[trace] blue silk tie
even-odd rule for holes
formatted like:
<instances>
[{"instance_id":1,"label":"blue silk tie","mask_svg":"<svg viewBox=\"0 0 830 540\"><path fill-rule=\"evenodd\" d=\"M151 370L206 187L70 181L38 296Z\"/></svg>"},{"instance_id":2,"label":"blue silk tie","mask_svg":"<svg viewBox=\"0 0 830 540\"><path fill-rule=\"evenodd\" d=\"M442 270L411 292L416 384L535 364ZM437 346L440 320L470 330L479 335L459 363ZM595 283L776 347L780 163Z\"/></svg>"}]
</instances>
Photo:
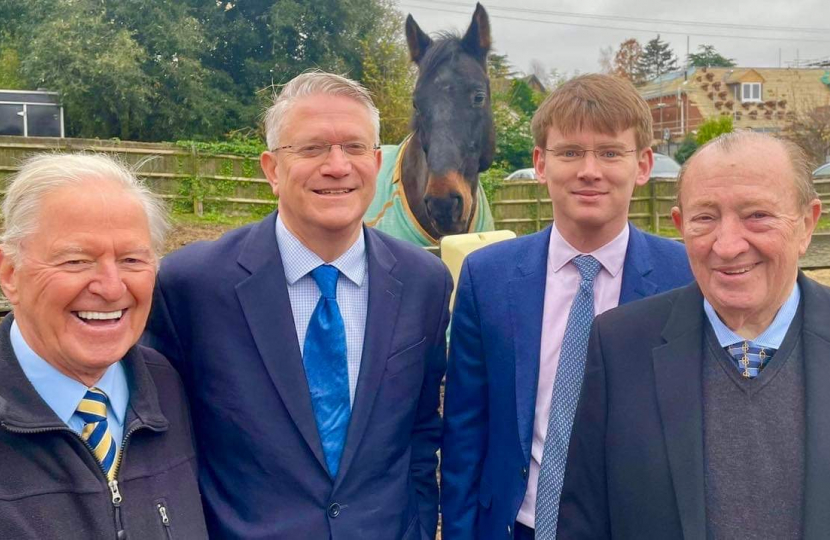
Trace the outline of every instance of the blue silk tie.
<instances>
[{"instance_id":1,"label":"blue silk tie","mask_svg":"<svg viewBox=\"0 0 830 540\"><path fill-rule=\"evenodd\" d=\"M570 310L562 343L558 367L554 384L547 432L538 481L535 520L535 539L540 540L555 540L560 500L570 437L577 403L583 380L590 327L594 317L594 280L602 266L593 256L578 256L571 260L580 273L581 280Z\"/></svg>"},{"instance_id":2,"label":"blue silk tie","mask_svg":"<svg viewBox=\"0 0 830 540\"><path fill-rule=\"evenodd\" d=\"M317 426L330 476L335 479L338 472L340 460L345 442L350 416L350 398L346 346L345 327L336 298L336 288L339 275L338 269L330 265L321 265L310 272L322 293L311 317L306 333L303 354L303 360Z\"/></svg>"}]
</instances>

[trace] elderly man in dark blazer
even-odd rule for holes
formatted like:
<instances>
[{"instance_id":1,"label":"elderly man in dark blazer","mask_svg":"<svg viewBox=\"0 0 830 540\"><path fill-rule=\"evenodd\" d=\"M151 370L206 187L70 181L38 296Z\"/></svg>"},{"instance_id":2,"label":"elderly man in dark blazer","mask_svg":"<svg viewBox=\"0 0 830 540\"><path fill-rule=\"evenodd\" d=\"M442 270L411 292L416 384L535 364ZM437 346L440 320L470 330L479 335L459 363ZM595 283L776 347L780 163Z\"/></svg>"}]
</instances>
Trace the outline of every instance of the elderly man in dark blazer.
<instances>
[{"instance_id":1,"label":"elderly man in dark blazer","mask_svg":"<svg viewBox=\"0 0 830 540\"><path fill-rule=\"evenodd\" d=\"M190 397L200 458L200 479L209 531L216 538L263 539L432 539L437 528L437 451L440 439L439 388L446 367L445 347L451 277L439 259L423 250L362 226L362 217L373 196L380 160L377 111L366 90L353 81L332 74L312 72L299 76L286 85L265 118L269 149L260 161L275 194L279 195L279 212L213 242L191 245L163 260L147 341L169 356L182 375Z\"/></svg>"},{"instance_id":2,"label":"elderly man in dark blazer","mask_svg":"<svg viewBox=\"0 0 830 540\"><path fill-rule=\"evenodd\" d=\"M571 439L557 532L562 539L645 538L700 540L708 538L830 539L830 415L830 372L830 291L799 273L798 258L805 252L822 211L803 152L790 143L757 133L726 134L701 148L682 169L674 220L685 241L696 284L613 310L597 318L591 336L584 384Z\"/></svg>"}]
</instances>

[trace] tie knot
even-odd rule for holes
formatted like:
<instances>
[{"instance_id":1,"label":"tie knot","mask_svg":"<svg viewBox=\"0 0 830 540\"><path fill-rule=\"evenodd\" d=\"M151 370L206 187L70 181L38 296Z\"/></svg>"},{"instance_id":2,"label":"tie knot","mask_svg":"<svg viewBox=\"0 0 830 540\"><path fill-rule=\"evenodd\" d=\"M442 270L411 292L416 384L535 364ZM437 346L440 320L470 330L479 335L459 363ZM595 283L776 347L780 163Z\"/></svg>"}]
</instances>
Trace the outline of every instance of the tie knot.
<instances>
[{"instance_id":1,"label":"tie knot","mask_svg":"<svg viewBox=\"0 0 830 540\"><path fill-rule=\"evenodd\" d=\"M322 296L329 299L336 299L336 286L339 275L339 271L336 267L329 265L321 265L311 271L311 274L321 292Z\"/></svg>"},{"instance_id":2,"label":"tie knot","mask_svg":"<svg viewBox=\"0 0 830 540\"><path fill-rule=\"evenodd\" d=\"M593 257L589 255L580 255L573 258L572 262L577 268L583 282L591 282L595 279L601 268L601 263Z\"/></svg>"},{"instance_id":3,"label":"tie knot","mask_svg":"<svg viewBox=\"0 0 830 540\"><path fill-rule=\"evenodd\" d=\"M85 395L80 402L77 408L78 415L86 422L97 422L106 419L107 413L107 407L108 399L105 393L99 389L94 387L87 390Z\"/></svg>"}]
</instances>

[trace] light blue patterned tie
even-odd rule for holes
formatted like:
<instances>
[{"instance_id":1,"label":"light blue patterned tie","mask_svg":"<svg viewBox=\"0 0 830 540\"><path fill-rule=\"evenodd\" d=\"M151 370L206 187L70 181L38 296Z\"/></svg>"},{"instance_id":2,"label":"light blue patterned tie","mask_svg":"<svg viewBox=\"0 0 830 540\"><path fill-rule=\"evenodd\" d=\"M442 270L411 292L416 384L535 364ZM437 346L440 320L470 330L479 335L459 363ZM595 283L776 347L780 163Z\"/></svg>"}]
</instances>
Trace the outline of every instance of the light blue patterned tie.
<instances>
[{"instance_id":1,"label":"light blue patterned tie","mask_svg":"<svg viewBox=\"0 0 830 540\"><path fill-rule=\"evenodd\" d=\"M579 270L581 281L570 310L562 343L558 367L553 388L550 413L537 489L535 521L535 540L555 540L560 500L570 436L577 403L583 380L589 333L594 316L594 280L602 265L592 256L577 256L571 261Z\"/></svg>"},{"instance_id":2,"label":"light blue patterned tie","mask_svg":"<svg viewBox=\"0 0 830 540\"><path fill-rule=\"evenodd\" d=\"M306 332L303 354L303 360L317 426L330 476L335 479L338 472L340 460L344 446L350 417L350 397L346 345L345 327L336 298L336 287L339 275L338 269L329 265L322 265L312 270L311 274L318 286L322 295L313 313Z\"/></svg>"},{"instance_id":3,"label":"light blue patterned tie","mask_svg":"<svg viewBox=\"0 0 830 540\"><path fill-rule=\"evenodd\" d=\"M743 377L748 378L752 378L756 377L769 361L775 353L776 349L760 347L753 342L743 341L726 347L727 352L730 354L738 367Z\"/></svg>"}]
</instances>

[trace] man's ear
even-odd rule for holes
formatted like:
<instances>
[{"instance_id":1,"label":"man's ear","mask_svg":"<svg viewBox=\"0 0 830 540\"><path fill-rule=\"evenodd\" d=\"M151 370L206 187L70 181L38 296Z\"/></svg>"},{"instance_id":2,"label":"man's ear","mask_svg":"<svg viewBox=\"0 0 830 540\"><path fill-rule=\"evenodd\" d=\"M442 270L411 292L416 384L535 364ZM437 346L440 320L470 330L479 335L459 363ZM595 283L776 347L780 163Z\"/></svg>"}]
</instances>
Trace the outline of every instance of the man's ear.
<instances>
[{"instance_id":1,"label":"man's ear","mask_svg":"<svg viewBox=\"0 0 830 540\"><path fill-rule=\"evenodd\" d=\"M16 305L18 301L18 294L17 285L15 277L16 269L15 265L11 258L8 256L0 248L0 287L6 297L12 305Z\"/></svg>"},{"instance_id":2,"label":"man's ear","mask_svg":"<svg viewBox=\"0 0 830 540\"><path fill-rule=\"evenodd\" d=\"M676 229L682 237L683 233L682 210L676 206L672 208L671 213L672 220Z\"/></svg>"},{"instance_id":3,"label":"man's ear","mask_svg":"<svg viewBox=\"0 0 830 540\"><path fill-rule=\"evenodd\" d=\"M649 180L654 163L654 159L653 150L649 147L639 152L638 159L638 173L635 182L636 186L644 186Z\"/></svg>"},{"instance_id":4,"label":"man's ear","mask_svg":"<svg viewBox=\"0 0 830 540\"><path fill-rule=\"evenodd\" d=\"M532 157L537 181L541 184L546 184L545 170L546 166L546 154L545 150L535 145Z\"/></svg>"},{"instance_id":5,"label":"man's ear","mask_svg":"<svg viewBox=\"0 0 830 540\"><path fill-rule=\"evenodd\" d=\"M260 155L260 165L271 187L273 194L277 197L279 196L278 169L277 171L278 158L276 152L266 151Z\"/></svg>"}]
</instances>

